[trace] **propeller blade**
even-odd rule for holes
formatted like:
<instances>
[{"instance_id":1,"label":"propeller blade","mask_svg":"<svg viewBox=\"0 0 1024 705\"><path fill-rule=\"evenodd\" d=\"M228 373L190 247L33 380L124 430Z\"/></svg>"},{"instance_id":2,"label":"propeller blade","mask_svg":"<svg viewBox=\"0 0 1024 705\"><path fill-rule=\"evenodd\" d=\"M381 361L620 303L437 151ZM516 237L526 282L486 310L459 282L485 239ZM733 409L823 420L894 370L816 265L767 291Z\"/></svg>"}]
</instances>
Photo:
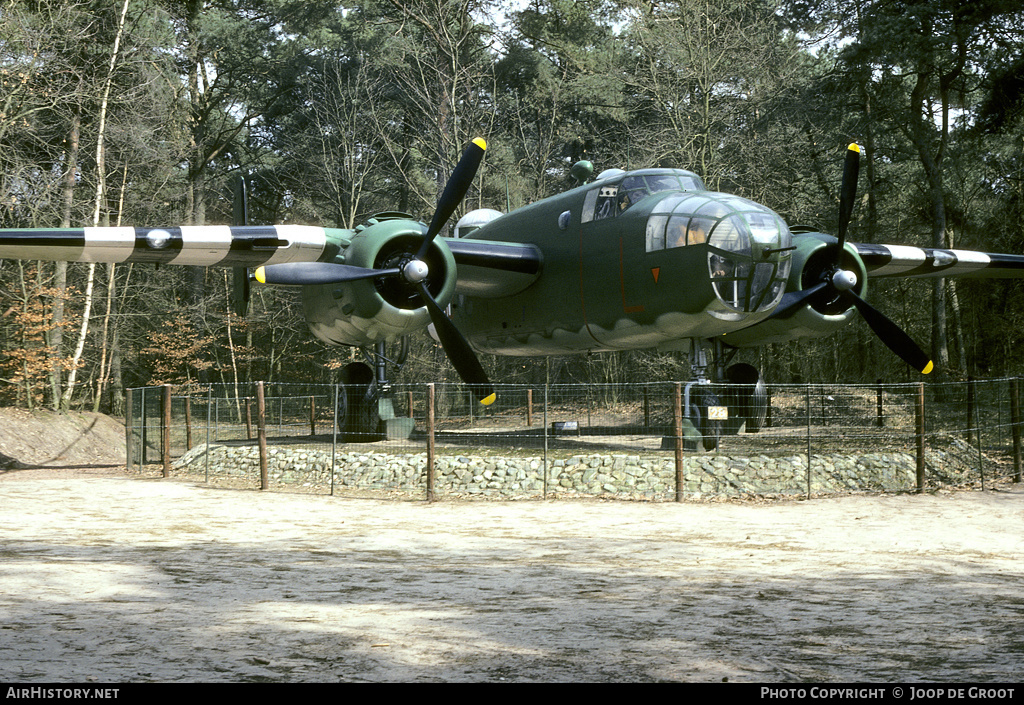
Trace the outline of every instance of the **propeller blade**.
<instances>
[{"instance_id":1,"label":"propeller blade","mask_svg":"<svg viewBox=\"0 0 1024 705\"><path fill-rule=\"evenodd\" d=\"M246 267L234 267L232 270L232 284L231 303L232 309L237 316L244 319L248 313L251 294L249 272Z\"/></svg>"},{"instance_id":2,"label":"propeller blade","mask_svg":"<svg viewBox=\"0 0 1024 705\"><path fill-rule=\"evenodd\" d=\"M782 318L805 303L809 299L819 292L827 286L827 282L822 282L810 288L784 294L778 305L771 315L766 320L776 318Z\"/></svg>"},{"instance_id":3,"label":"propeller blade","mask_svg":"<svg viewBox=\"0 0 1024 705\"><path fill-rule=\"evenodd\" d=\"M851 143L847 149L843 173L840 197L840 214L838 236L840 254L845 243L847 230L856 197L859 173L860 147L855 143Z\"/></svg>"},{"instance_id":4,"label":"propeller blade","mask_svg":"<svg viewBox=\"0 0 1024 705\"><path fill-rule=\"evenodd\" d=\"M425 284L421 281L418 286L421 297L425 303L444 351L459 375L469 386L475 397L484 405L489 405L497 399L493 387L468 342L429 293Z\"/></svg>"},{"instance_id":5,"label":"propeller blade","mask_svg":"<svg viewBox=\"0 0 1024 705\"><path fill-rule=\"evenodd\" d=\"M476 138L466 149L462 157L452 173L439 200L430 225L419 250L415 258L423 261L431 243L463 199L473 180L484 155L487 146L484 138Z\"/></svg>"},{"instance_id":6,"label":"propeller blade","mask_svg":"<svg viewBox=\"0 0 1024 705\"><path fill-rule=\"evenodd\" d=\"M254 273L255 280L262 284L293 285L333 284L359 280L401 275L401 270L396 268L379 270L348 265L323 262L292 262L265 266L257 268Z\"/></svg>"},{"instance_id":7,"label":"propeller blade","mask_svg":"<svg viewBox=\"0 0 1024 705\"><path fill-rule=\"evenodd\" d=\"M881 341L909 365L923 374L929 374L933 368L933 364L928 355L896 324L856 294L851 290L843 293L842 296L856 306L862 316Z\"/></svg>"},{"instance_id":8,"label":"propeller blade","mask_svg":"<svg viewBox=\"0 0 1024 705\"><path fill-rule=\"evenodd\" d=\"M242 318L247 317L251 295L250 280L248 268L244 267L233 267L232 272L232 308L236 315ZM240 226L249 225L247 186L245 173L238 175L233 184L233 203L232 224Z\"/></svg>"}]
</instances>

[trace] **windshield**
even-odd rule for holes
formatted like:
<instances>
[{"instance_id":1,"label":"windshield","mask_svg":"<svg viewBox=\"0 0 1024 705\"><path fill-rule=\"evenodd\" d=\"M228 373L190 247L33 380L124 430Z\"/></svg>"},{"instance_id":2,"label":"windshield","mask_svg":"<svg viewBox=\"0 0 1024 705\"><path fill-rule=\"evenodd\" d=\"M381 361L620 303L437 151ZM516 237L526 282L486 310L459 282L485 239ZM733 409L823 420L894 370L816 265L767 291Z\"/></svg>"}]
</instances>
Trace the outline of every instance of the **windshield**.
<instances>
[{"instance_id":1,"label":"windshield","mask_svg":"<svg viewBox=\"0 0 1024 705\"><path fill-rule=\"evenodd\" d=\"M681 170L656 170L652 169L633 172L619 181L603 183L588 192L585 201L582 223L615 217L650 195L667 191L684 192L703 190L703 182L694 174Z\"/></svg>"}]
</instances>

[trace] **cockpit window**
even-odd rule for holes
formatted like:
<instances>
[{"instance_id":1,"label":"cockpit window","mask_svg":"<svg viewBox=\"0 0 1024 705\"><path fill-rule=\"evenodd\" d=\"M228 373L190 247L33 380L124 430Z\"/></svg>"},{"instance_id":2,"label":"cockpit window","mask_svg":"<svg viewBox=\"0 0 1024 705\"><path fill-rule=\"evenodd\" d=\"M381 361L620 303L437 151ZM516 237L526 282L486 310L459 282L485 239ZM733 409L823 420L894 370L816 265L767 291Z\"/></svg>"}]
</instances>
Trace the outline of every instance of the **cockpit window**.
<instances>
[{"instance_id":1,"label":"cockpit window","mask_svg":"<svg viewBox=\"0 0 1024 705\"><path fill-rule=\"evenodd\" d=\"M662 171L648 174L634 173L615 183L601 185L591 190L585 198L582 222L613 218L650 195L666 191L687 191L704 189L698 177L687 172L669 173Z\"/></svg>"}]
</instances>

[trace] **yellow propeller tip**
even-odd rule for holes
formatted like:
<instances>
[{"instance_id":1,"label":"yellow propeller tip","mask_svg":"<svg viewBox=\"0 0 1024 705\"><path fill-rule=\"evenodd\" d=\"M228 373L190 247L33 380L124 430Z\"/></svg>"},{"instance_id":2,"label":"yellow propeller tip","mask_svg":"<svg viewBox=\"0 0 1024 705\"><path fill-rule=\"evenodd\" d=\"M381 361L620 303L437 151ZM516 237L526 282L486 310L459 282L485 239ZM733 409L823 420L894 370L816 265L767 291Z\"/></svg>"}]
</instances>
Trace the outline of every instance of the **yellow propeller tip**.
<instances>
[{"instance_id":1,"label":"yellow propeller tip","mask_svg":"<svg viewBox=\"0 0 1024 705\"><path fill-rule=\"evenodd\" d=\"M848 151L852 151L858 153L861 151L859 145L856 143L851 143L848 147Z\"/></svg>"},{"instance_id":2,"label":"yellow propeller tip","mask_svg":"<svg viewBox=\"0 0 1024 705\"><path fill-rule=\"evenodd\" d=\"M266 284L265 269L262 265L256 269L254 273L254 277L257 282L261 284Z\"/></svg>"},{"instance_id":3,"label":"yellow propeller tip","mask_svg":"<svg viewBox=\"0 0 1024 705\"><path fill-rule=\"evenodd\" d=\"M473 144L477 145L479 147L486 152L487 146L486 142L483 138L479 137L473 140Z\"/></svg>"},{"instance_id":4,"label":"yellow propeller tip","mask_svg":"<svg viewBox=\"0 0 1024 705\"><path fill-rule=\"evenodd\" d=\"M929 361L922 371L922 374L928 374L933 370L934 366L932 361Z\"/></svg>"},{"instance_id":5,"label":"yellow propeller tip","mask_svg":"<svg viewBox=\"0 0 1024 705\"><path fill-rule=\"evenodd\" d=\"M496 399L496 393L492 393L492 394L485 398L480 401L481 405L487 406L491 405Z\"/></svg>"}]
</instances>

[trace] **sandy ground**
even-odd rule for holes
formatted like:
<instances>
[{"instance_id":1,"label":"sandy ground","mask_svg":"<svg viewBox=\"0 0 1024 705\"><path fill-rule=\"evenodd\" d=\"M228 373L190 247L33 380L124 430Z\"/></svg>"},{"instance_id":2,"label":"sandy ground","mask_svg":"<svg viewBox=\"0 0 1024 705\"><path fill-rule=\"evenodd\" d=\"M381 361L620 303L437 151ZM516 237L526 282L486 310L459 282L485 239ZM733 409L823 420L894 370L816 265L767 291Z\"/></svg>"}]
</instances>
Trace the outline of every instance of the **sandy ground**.
<instances>
[{"instance_id":1,"label":"sandy ground","mask_svg":"<svg viewBox=\"0 0 1024 705\"><path fill-rule=\"evenodd\" d=\"M852 497L768 503L655 503L583 501L451 502L428 504L222 489L153 478L106 477L69 470L55 473L7 472L0 484L0 682L274 681L554 681L963 682L1020 681L1024 644L1024 490L1007 486L1000 491Z\"/></svg>"}]
</instances>

